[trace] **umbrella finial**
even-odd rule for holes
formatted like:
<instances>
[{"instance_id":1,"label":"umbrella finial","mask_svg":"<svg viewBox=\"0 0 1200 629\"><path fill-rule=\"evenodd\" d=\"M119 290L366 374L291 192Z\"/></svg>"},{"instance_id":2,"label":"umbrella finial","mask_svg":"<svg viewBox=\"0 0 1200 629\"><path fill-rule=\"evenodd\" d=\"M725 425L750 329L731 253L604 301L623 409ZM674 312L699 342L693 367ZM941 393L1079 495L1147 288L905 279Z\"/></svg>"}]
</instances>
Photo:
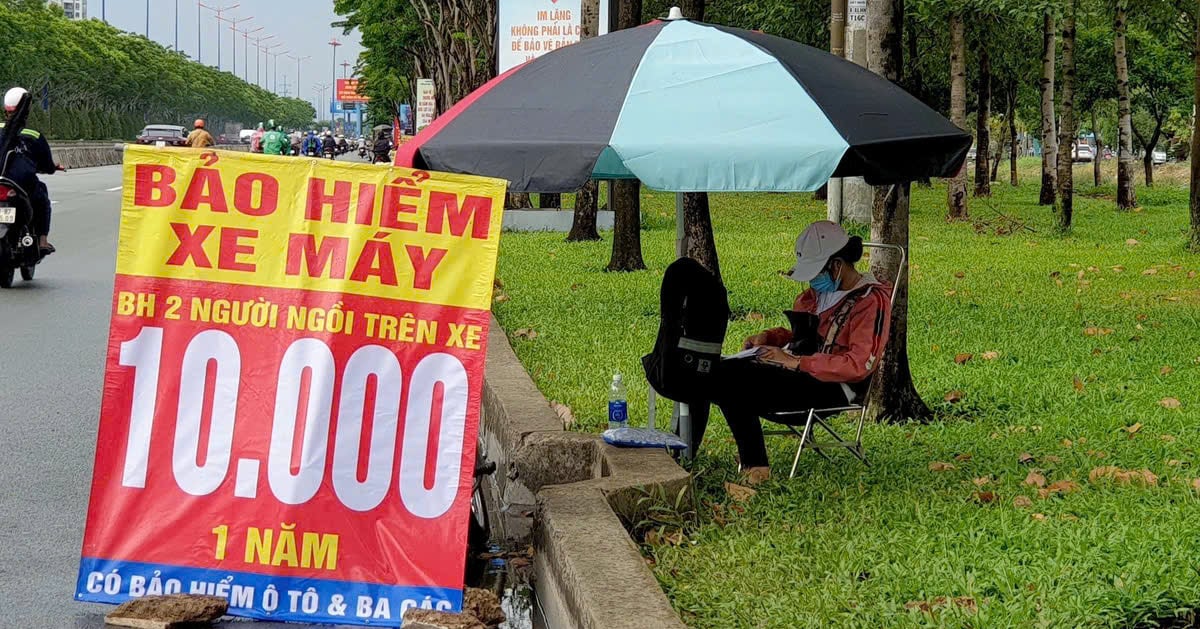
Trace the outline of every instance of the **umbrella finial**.
<instances>
[{"instance_id":1,"label":"umbrella finial","mask_svg":"<svg viewBox=\"0 0 1200 629\"><path fill-rule=\"evenodd\" d=\"M678 20L685 19L681 10L678 6L673 6L670 10L668 15L667 20Z\"/></svg>"}]
</instances>

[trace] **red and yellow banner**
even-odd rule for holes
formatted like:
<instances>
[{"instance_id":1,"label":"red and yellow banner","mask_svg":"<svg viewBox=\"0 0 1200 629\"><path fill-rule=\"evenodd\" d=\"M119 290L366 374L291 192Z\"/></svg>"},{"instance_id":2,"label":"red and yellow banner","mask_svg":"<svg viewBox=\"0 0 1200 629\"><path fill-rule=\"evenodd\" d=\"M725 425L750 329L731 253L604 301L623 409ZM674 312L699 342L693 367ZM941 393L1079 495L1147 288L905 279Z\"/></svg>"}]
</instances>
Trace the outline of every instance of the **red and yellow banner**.
<instances>
[{"instance_id":1,"label":"red and yellow banner","mask_svg":"<svg viewBox=\"0 0 1200 629\"><path fill-rule=\"evenodd\" d=\"M111 603L151 594L182 592L227 596L234 615L292 621L395 625L409 606L460 609L470 495L490 306L505 186L500 180L299 158L131 147L126 152L121 234L94 477L76 598Z\"/></svg>"},{"instance_id":2,"label":"red and yellow banner","mask_svg":"<svg viewBox=\"0 0 1200 629\"><path fill-rule=\"evenodd\" d=\"M336 79L336 100L345 103L368 103L370 99L359 92L359 79Z\"/></svg>"}]
</instances>

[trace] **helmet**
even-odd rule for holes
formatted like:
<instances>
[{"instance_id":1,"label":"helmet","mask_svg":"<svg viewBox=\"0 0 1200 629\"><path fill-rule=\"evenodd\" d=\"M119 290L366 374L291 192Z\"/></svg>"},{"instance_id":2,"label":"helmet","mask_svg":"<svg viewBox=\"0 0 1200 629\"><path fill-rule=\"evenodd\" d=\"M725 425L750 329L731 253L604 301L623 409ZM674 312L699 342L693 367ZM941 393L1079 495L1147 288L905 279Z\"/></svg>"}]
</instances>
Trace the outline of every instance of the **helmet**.
<instances>
[{"instance_id":1,"label":"helmet","mask_svg":"<svg viewBox=\"0 0 1200 629\"><path fill-rule=\"evenodd\" d=\"M28 93L24 88L18 87L14 87L6 92L4 99L4 103L5 111L10 112L15 111L21 101Z\"/></svg>"},{"instance_id":2,"label":"helmet","mask_svg":"<svg viewBox=\"0 0 1200 629\"><path fill-rule=\"evenodd\" d=\"M205 123L204 119L196 119L194 123L194 127L198 129L202 129L205 127Z\"/></svg>"}]
</instances>

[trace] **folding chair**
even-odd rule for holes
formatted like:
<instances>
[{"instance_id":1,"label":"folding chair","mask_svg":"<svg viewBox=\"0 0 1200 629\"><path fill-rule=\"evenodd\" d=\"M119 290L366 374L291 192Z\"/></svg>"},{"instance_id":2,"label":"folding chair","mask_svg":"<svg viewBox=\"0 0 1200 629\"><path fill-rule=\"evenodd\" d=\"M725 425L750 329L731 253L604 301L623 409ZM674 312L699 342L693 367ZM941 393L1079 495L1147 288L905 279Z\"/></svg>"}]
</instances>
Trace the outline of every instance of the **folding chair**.
<instances>
[{"instance_id":1,"label":"folding chair","mask_svg":"<svg viewBox=\"0 0 1200 629\"><path fill-rule=\"evenodd\" d=\"M827 460L833 460L822 450L844 448L869 467L862 443L862 435L866 418L871 406L871 396L879 371L871 375L867 389L857 402L845 406L773 413L765 415L764 419L783 425L786 430L764 430L764 435L775 436L795 436L800 440L794 459L789 478L795 477L800 457L806 447L813 450ZM828 423L827 419L839 414L856 411L859 413L853 441L844 439ZM905 248L899 246L876 243L864 243L864 248L889 249L899 253L900 259L891 297L892 303L894 303L907 260ZM802 427L786 423L788 417L807 416ZM832 441L817 441L815 431L818 427L827 432Z\"/></svg>"}]
</instances>

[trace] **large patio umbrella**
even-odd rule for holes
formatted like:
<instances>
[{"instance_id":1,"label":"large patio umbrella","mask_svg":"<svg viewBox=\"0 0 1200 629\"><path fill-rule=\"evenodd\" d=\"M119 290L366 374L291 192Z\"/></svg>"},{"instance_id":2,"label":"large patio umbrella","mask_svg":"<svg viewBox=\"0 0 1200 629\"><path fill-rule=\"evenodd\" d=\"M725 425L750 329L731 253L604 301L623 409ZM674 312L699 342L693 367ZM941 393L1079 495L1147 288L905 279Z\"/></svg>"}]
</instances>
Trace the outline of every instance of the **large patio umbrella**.
<instances>
[{"instance_id":1,"label":"large patio umbrella","mask_svg":"<svg viewBox=\"0 0 1200 629\"><path fill-rule=\"evenodd\" d=\"M963 166L972 137L891 82L852 63L793 41L761 33L680 19L655 22L558 49L499 76L464 98L397 151L396 165L497 177L510 181L513 192L571 192L590 179L637 178L653 189L681 192L718 191L804 191L817 189L831 177L863 176L869 184L884 185L923 178L952 176Z\"/></svg>"}]
</instances>

